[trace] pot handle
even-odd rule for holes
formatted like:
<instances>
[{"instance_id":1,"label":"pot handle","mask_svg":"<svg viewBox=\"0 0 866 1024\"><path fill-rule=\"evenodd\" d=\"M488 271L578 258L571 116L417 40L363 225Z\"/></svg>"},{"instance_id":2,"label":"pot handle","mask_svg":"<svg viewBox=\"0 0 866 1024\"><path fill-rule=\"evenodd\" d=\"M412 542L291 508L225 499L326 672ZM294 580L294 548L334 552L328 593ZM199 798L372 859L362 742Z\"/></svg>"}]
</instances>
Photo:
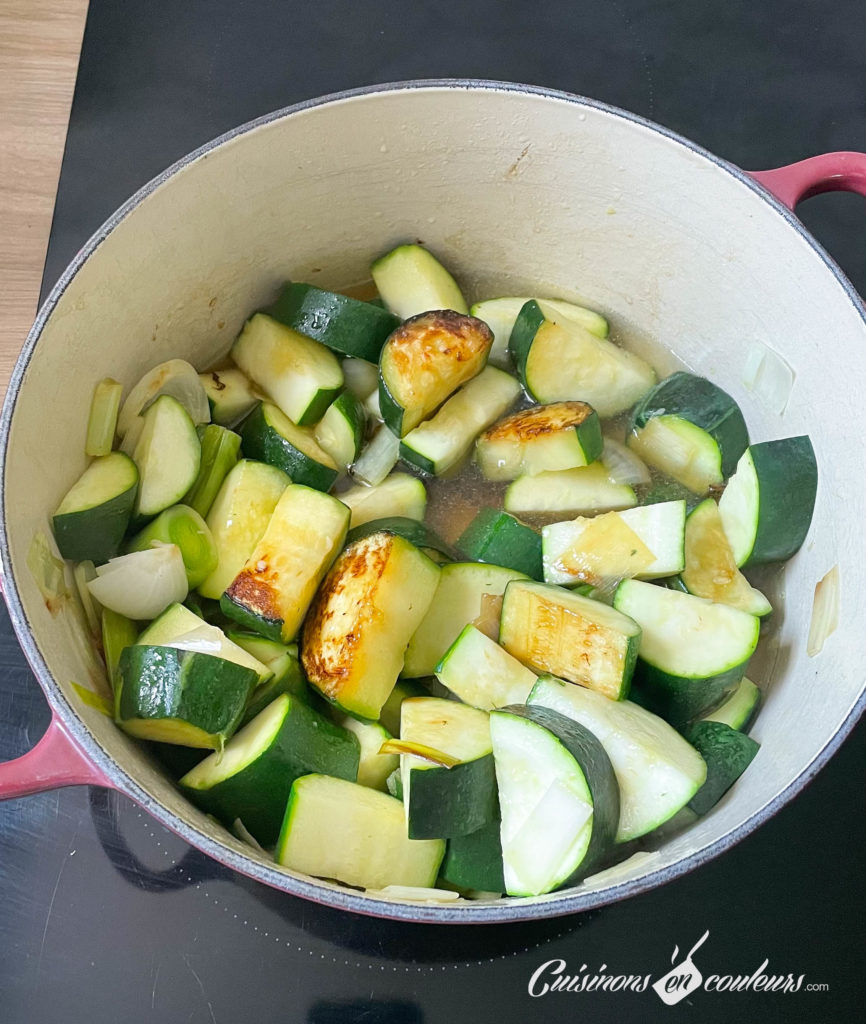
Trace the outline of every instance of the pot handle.
<instances>
[{"instance_id":1,"label":"pot handle","mask_svg":"<svg viewBox=\"0 0 866 1024\"><path fill-rule=\"evenodd\" d=\"M801 200L829 191L850 191L866 196L866 153L842 151L824 154L805 159L798 162L770 170L749 172L750 176L762 185L792 211Z\"/></svg>"},{"instance_id":2,"label":"pot handle","mask_svg":"<svg viewBox=\"0 0 866 1024\"><path fill-rule=\"evenodd\" d=\"M80 785L113 786L109 779L83 755L70 736L64 724L55 714L45 733L36 745L27 753L11 761L0 763L0 800L15 798L67 786Z\"/></svg>"}]
</instances>

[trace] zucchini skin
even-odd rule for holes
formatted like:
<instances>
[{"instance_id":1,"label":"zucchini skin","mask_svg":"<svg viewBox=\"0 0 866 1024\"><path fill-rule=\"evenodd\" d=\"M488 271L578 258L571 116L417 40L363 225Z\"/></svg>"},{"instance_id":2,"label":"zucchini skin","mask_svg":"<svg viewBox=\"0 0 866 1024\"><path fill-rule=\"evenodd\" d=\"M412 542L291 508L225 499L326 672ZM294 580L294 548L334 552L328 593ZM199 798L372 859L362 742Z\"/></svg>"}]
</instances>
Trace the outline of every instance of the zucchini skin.
<instances>
[{"instance_id":1,"label":"zucchini skin","mask_svg":"<svg viewBox=\"0 0 866 1024\"><path fill-rule=\"evenodd\" d=\"M460 888L501 893L505 892L498 800L495 817L485 825L470 834L450 838L440 870L441 878Z\"/></svg>"},{"instance_id":2,"label":"zucchini skin","mask_svg":"<svg viewBox=\"0 0 866 1024\"><path fill-rule=\"evenodd\" d=\"M508 344L508 350L524 388L528 388L526 377L526 365L530 350L536 334L546 318L536 300L530 300L521 309L512 329Z\"/></svg>"},{"instance_id":3,"label":"zucchini skin","mask_svg":"<svg viewBox=\"0 0 866 1024\"><path fill-rule=\"evenodd\" d=\"M741 411L734 399L711 381L680 370L659 382L636 405L631 418L631 429L640 429L656 416L670 415L681 417L710 434L718 445L721 456L721 470L725 479L734 472L738 461L749 444L748 430Z\"/></svg>"},{"instance_id":4,"label":"zucchini skin","mask_svg":"<svg viewBox=\"0 0 866 1024\"><path fill-rule=\"evenodd\" d=\"M750 737L723 723L710 721L701 721L690 727L685 733L685 737L699 752L707 764L707 779L688 805L701 816L709 811L746 770L760 749L760 745Z\"/></svg>"},{"instance_id":5,"label":"zucchini skin","mask_svg":"<svg viewBox=\"0 0 866 1024\"><path fill-rule=\"evenodd\" d=\"M346 539L346 546L375 533L384 532L401 537L421 549L430 549L444 556L446 560L452 561L457 559L457 553L452 546L443 541L436 533L417 520L402 516L392 516L368 521L350 529Z\"/></svg>"},{"instance_id":6,"label":"zucchini skin","mask_svg":"<svg viewBox=\"0 0 866 1024\"><path fill-rule=\"evenodd\" d=\"M705 678L691 678L678 676L664 671L638 658L633 681L634 689L638 696L633 698L649 710L663 718L676 728L682 729L687 723L713 708L729 696L745 674L752 652L740 663L719 674Z\"/></svg>"},{"instance_id":7,"label":"zucchini skin","mask_svg":"<svg viewBox=\"0 0 866 1024\"><path fill-rule=\"evenodd\" d=\"M210 743L184 744L219 748L221 740L229 738L237 727L248 699L258 680L255 670L210 655L161 646L135 645L123 649L120 656L115 701L115 719L122 729L129 720L155 721L172 719L187 723L213 739Z\"/></svg>"},{"instance_id":8,"label":"zucchini skin","mask_svg":"<svg viewBox=\"0 0 866 1024\"><path fill-rule=\"evenodd\" d=\"M359 747L357 739L310 708L297 698L286 696L287 712L273 741L259 757L238 772L207 790L191 788L180 782L184 792L202 809L229 825L238 817L262 846L272 846L277 840L293 782L302 775L320 773L351 781L358 775Z\"/></svg>"},{"instance_id":9,"label":"zucchini skin","mask_svg":"<svg viewBox=\"0 0 866 1024\"><path fill-rule=\"evenodd\" d=\"M278 321L342 354L377 363L383 346L388 337L400 324L400 319L380 306L321 289L309 284L291 282L286 284L276 301L262 312Z\"/></svg>"},{"instance_id":10,"label":"zucchini skin","mask_svg":"<svg viewBox=\"0 0 866 1024\"><path fill-rule=\"evenodd\" d=\"M537 581L543 581L542 544L541 535L508 513L492 507L481 510L455 543L467 560L490 563L513 569Z\"/></svg>"},{"instance_id":11,"label":"zucchini skin","mask_svg":"<svg viewBox=\"0 0 866 1024\"><path fill-rule=\"evenodd\" d=\"M285 438L267 421L264 403L260 403L249 415L241 428L242 445L245 457L272 465L286 473L294 483L301 484L323 491L328 491L338 476L338 470L318 462L299 450Z\"/></svg>"},{"instance_id":12,"label":"zucchini skin","mask_svg":"<svg viewBox=\"0 0 866 1024\"><path fill-rule=\"evenodd\" d=\"M603 860L614 845L620 814L620 791L611 761L599 740L585 727L557 712L539 705L510 705L491 714L509 713L528 720L546 729L554 735L581 767L593 800L593 814L592 835L583 860L572 875L560 883L556 888L562 888L586 876Z\"/></svg>"},{"instance_id":13,"label":"zucchini skin","mask_svg":"<svg viewBox=\"0 0 866 1024\"><path fill-rule=\"evenodd\" d=\"M757 528L752 549L744 564L754 565L785 561L797 553L804 542L811 524L817 492L818 473L813 446L807 435L756 444L749 447L758 479L760 510Z\"/></svg>"},{"instance_id":14,"label":"zucchini skin","mask_svg":"<svg viewBox=\"0 0 866 1024\"><path fill-rule=\"evenodd\" d=\"M95 507L54 516L52 521L54 534L58 549L62 557L74 561L92 560L95 564L101 564L116 556L120 550L124 535L129 525L136 498L138 486L137 482L126 491Z\"/></svg>"},{"instance_id":15,"label":"zucchini skin","mask_svg":"<svg viewBox=\"0 0 866 1024\"><path fill-rule=\"evenodd\" d=\"M448 838L470 834L495 820L497 812L496 782L493 755L491 753L451 767L411 768L410 802L408 816L408 834L410 839Z\"/></svg>"}]
</instances>

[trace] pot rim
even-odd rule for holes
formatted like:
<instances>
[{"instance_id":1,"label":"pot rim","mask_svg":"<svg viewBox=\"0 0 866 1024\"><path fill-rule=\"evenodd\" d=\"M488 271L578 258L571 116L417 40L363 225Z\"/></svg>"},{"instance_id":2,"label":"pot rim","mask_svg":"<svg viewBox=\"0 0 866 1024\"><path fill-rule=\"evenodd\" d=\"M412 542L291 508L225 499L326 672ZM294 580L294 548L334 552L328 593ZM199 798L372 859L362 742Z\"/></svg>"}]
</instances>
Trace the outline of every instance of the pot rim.
<instances>
[{"instance_id":1,"label":"pot rim","mask_svg":"<svg viewBox=\"0 0 866 1024\"><path fill-rule=\"evenodd\" d=\"M420 923L494 923L546 918L586 911L645 892L685 875L733 847L793 799L831 758L866 709L866 689L852 705L842 725L784 789L740 825L673 864L605 888L530 898L512 898L495 904L422 904L393 902L310 881L242 855L187 822L152 797L96 740L47 668L20 598L12 567L6 526L5 475L10 426L25 372L48 319L80 268L115 228L147 197L181 170L218 147L269 123L321 106L378 94L449 89L532 95L589 108L647 129L709 162L759 196L811 247L840 285L866 327L866 307L840 268L791 210L743 170L666 127L612 105L575 94L535 85L472 78L436 78L391 82L338 91L283 107L237 126L193 150L142 186L95 231L64 271L42 305L15 364L0 415L0 563L7 606L16 636L49 704L89 760L118 789L186 842L236 871L285 892L333 907L366 915Z\"/></svg>"}]
</instances>

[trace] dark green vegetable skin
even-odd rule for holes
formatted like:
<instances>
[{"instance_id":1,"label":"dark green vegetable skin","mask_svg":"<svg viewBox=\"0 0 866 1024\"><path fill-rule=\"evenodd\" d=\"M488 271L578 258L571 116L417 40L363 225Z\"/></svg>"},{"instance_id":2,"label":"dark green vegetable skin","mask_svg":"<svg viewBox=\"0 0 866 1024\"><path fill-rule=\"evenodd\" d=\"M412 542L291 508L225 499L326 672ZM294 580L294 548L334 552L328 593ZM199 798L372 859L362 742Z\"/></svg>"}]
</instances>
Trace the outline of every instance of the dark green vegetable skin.
<instances>
[{"instance_id":1,"label":"dark green vegetable skin","mask_svg":"<svg viewBox=\"0 0 866 1024\"><path fill-rule=\"evenodd\" d=\"M422 549L427 548L438 552L450 560L456 559L456 553L453 548L440 538L437 534L422 523L410 518L394 516L381 518L364 523L350 530L346 539L346 545L376 533L383 532L399 536Z\"/></svg>"},{"instance_id":2,"label":"dark green vegetable skin","mask_svg":"<svg viewBox=\"0 0 866 1024\"><path fill-rule=\"evenodd\" d=\"M298 450L268 421L261 403L248 416L240 429L244 456L273 465L286 473L294 483L302 484L323 491L328 491L338 475L338 471L316 462Z\"/></svg>"},{"instance_id":3,"label":"dark green vegetable skin","mask_svg":"<svg viewBox=\"0 0 866 1024\"><path fill-rule=\"evenodd\" d=\"M584 859L573 874L561 883L559 888L572 884L589 874L602 862L614 844L620 816L620 792L611 762L604 748L592 733L578 723L551 709L535 705L508 705L493 714L509 713L529 720L551 732L579 764L585 776L593 802L592 835Z\"/></svg>"},{"instance_id":4,"label":"dark green vegetable skin","mask_svg":"<svg viewBox=\"0 0 866 1024\"><path fill-rule=\"evenodd\" d=\"M713 807L744 772L758 752L760 746L755 740L723 723L710 721L705 721L694 724L684 732L685 737L699 752L707 764L707 779L692 799L689 806L698 814L703 815Z\"/></svg>"},{"instance_id":5,"label":"dark green vegetable skin","mask_svg":"<svg viewBox=\"0 0 866 1024\"><path fill-rule=\"evenodd\" d=\"M104 563L118 554L124 536L128 528L138 488L137 484L97 506L53 517L53 530L58 549L62 557L74 561L92 560L95 564Z\"/></svg>"},{"instance_id":6,"label":"dark green vegetable skin","mask_svg":"<svg viewBox=\"0 0 866 1024\"><path fill-rule=\"evenodd\" d=\"M495 508L486 508L481 510L457 541L457 547L468 560L500 565L521 572L538 581L543 581L542 538L537 532L508 513Z\"/></svg>"},{"instance_id":7,"label":"dark green vegetable skin","mask_svg":"<svg viewBox=\"0 0 866 1024\"><path fill-rule=\"evenodd\" d=\"M681 371L661 381L642 398L635 408L632 417L632 428L637 429L644 427L651 418L667 415L680 417L703 429L717 441L721 455L721 471L726 478L734 472L737 463L749 444L747 426L737 403L724 391L709 380Z\"/></svg>"},{"instance_id":8,"label":"dark green vegetable skin","mask_svg":"<svg viewBox=\"0 0 866 1024\"><path fill-rule=\"evenodd\" d=\"M530 350L536 334L546 319L538 304L535 300L529 300L521 309L515 321L509 338L508 347L509 353L524 387L531 396L535 398L526 380L526 365Z\"/></svg>"},{"instance_id":9,"label":"dark green vegetable skin","mask_svg":"<svg viewBox=\"0 0 866 1024\"><path fill-rule=\"evenodd\" d=\"M486 755L448 768L438 766L426 769L412 769L408 821L409 839L447 838L464 835L474 832L495 818L497 806L497 792L493 754Z\"/></svg>"},{"instance_id":10,"label":"dark green vegetable skin","mask_svg":"<svg viewBox=\"0 0 866 1024\"><path fill-rule=\"evenodd\" d=\"M250 833L264 846L272 846L277 840L293 782L302 775L320 773L351 781L356 781L359 761L359 745L356 737L325 719L296 698L289 697L287 713L271 744L256 760L233 776L204 791L182 787L192 801L227 825L240 818Z\"/></svg>"},{"instance_id":11,"label":"dark green vegetable skin","mask_svg":"<svg viewBox=\"0 0 866 1024\"><path fill-rule=\"evenodd\" d=\"M153 720L178 719L202 730L216 740L229 738L236 729L248 699L258 680L255 670L206 654L159 646L136 645L124 648L119 659L119 683L115 697L115 719L122 726L125 721L135 719Z\"/></svg>"},{"instance_id":12,"label":"dark green vegetable skin","mask_svg":"<svg viewBox=\"0 0 866 1024\"><path fill-rule=\"evenodd\" d=\"M638 658L632 685L630 698L666 720L679 730L692 720L720 704L735 688L745 673L750 658L715 676L699 679L675 676L660 670Z\"/></svg>"},{"instance_id":13,"label":"dark green vegetable skin","mask_svg":"<svg viewBox=\"0 0 866 1024\"><path fill-rule=\"evenodd\" d=\"M818 478L817 465L813 447L808 436L800 436L752 445L750 450L757 477L761 512L753 550L744 565L755 565L787 560L801 548L810 526L816 498Z\"/></svg>"},{"instance_id":14,"label":"dark green vegetable skin","mask_svg":"<svg viewBox=\"0 0 866 1024\"><path fill-rule=\"evenodd\" d=\"M237 461L242 438L236 433L215 423L197 428L201 444L201 459L199 472L195 482L185 497L183 502L197 511L203 518L207 516L225 477Z\"/></svg>"},{"instance_id":15,"label":"dark green vegetable skin","mask_svg":"<svg viewBox=\"0 0 866 1024\"><path fill-rule=\"evenodd\" d=\"M377 363L386 338L400 325L400 319L378 305L320 289L305 283L287 283L276 302L263 312L301 334L318 341L337 352Z\"/></svg>"},{"instance_id":16,"label":"dark green vegetable skin","mask_svg":"<svg viewBox=\"0 0 866 1024\"><path fill-rule=\"evenodd\" d=\"M440 869L440 877L459 888L501 893L505 891L500 833L500 821L497 803L497 811L494 819L471 834L452 838L448 842L445 856Z\"/></svg>"}]
</instances>

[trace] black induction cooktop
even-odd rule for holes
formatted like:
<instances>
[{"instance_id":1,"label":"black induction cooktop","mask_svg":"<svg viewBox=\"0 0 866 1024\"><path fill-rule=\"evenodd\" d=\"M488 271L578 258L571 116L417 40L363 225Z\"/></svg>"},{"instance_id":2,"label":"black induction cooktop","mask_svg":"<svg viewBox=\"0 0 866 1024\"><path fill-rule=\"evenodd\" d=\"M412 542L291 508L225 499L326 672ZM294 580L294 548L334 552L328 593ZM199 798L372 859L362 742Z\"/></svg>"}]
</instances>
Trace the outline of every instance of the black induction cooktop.
<instances>
[{"instance_id":1,"label":"black induction cooktop","mask_svg":"<svg viewBox=\"0 0 866 1024\"><path fill-rule=\"evenodd\" d=\"M829 764L795 802L721 859L654 892L588 914L529 924L469 928L404 925L338 913L283 895L231 873L185 845L123 797L99 789L73 788L0 804L0 1020L1 1024L312 1022L319 1024L591 1020L595 1022L846 1022L866 1019L864 888L866 725L861 724ZM866 9L861 0L708 3L704 0L554 0L528 5L501 0L388 0L299 3L259 0L91 0L44 282L46 292L84 241L129 194L175 159L233 125L307 97L375 82L448 76L521 81L580 93L644 114L746 168L774 167L821 151L866 148ZM2 611L0 615L0 759L15 757L35 743L48 721L47 708ZM832 195L809 200L798 212L866 295L866 210L856 196ZM704 975L792 975L786 991L737 993L699 989L672 1007L645 985L682 961L707 931L693 964ZM544 990L557 971L587 980L571 992ZM610 987L613 975L633 978Z\"/></svg>"}]
</instances>

